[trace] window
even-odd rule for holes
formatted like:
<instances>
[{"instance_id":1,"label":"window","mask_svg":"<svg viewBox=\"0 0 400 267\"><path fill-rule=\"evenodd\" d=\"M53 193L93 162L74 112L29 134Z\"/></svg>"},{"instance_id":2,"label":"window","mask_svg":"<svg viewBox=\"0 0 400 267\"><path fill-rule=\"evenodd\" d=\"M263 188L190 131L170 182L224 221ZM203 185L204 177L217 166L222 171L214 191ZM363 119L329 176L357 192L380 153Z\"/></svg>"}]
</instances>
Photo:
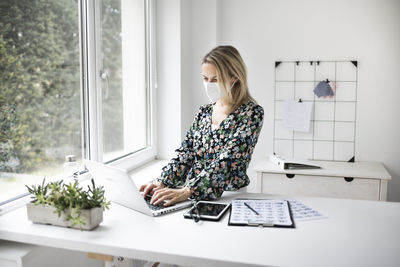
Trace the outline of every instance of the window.
<instances>
[{"instance_id":1,"label":"window","mask_svg":"<svg viewBox=\"0 0 400 267\"><path fill-rule=\"evenodd\" d=\"M101 105L103 148L103 162L143 149L147 147L147 114L146 75L145 63L146 59L145 38L144 2L140 0L127 1L103 0L100 4L100 38L99 51L102 92L101 97Z\"/></svg>"},{"instance_id":2,"label":"window","mask_svg":"<svg viewBox=\"0 0 400 267\"><path fill-rule=\"evenodd\" d=\"M0 30L0 126L1 130L0 141L0 196L28 184L37 182L47 175L53 175L62 171L62 164L66 155L74 154L81 158L81 130L79 36L78 6L76 1L9 1L1 1Z\"/></svg>"},{"instance_id":3,"label":"window","mask_svg":"<svg viewBox=\"0 0 400 267\"><path fill-rule=\"evenodd\" d=\"M38 183L45 176L54 176L63 172L63 164L67 155L75 155L78 161L84 158L121 165L125 168L131 168L155 156L151 72L152 45L151 0L55 0L5 0L0 3L0 185L0 203L10 196L15 196L17 191L25 192L24 185Z\"/></svg>"}]
</instances>

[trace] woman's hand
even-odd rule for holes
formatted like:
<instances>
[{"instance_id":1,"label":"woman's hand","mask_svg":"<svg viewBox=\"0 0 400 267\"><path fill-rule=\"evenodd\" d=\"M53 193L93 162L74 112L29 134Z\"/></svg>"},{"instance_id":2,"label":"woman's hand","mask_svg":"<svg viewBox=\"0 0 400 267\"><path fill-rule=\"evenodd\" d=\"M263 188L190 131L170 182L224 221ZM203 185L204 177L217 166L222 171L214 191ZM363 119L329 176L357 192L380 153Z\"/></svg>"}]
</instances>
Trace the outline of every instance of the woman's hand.
<instances>
[{"instance_id":1,"label":"woman's hand","mask_svg":"<svg viewBox=\"0 0 400 267\"><path fill-rule=\"evenodd\" d=\"M152 198L150 202L150 204L157 205L161 203L166 200L169 200L163 205L165 206L169 206L179 202L187 200L190 197L191 193L189 188L187 187L183 187L178 189L166 188L160 188L153 191Z\"/></svg>"},{"instance_id":2,"label":"woman's hand","mask_svg":"<svg viewBox=\"0 0 400 267\"><path fill-rule=\"evenodd\" d=\"M153 182L151 183L142 185L139 190L140 192L144 192L143 195L144 199L147 195L153 195L156 190L164 188L164 185L160 182Z\"/></svg>"}]
</instances>

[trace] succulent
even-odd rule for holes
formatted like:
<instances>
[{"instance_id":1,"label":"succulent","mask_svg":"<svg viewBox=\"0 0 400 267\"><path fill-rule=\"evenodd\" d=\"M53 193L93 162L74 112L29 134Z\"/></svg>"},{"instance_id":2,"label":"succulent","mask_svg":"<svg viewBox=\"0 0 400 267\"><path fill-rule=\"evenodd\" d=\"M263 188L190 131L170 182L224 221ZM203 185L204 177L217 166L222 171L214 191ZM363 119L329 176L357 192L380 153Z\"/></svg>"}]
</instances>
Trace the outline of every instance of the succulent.
<instances>
[{"instance_id":1,"label":"succulent","mask_svg":"<svg viewBox=\"0 0 400 267\"><path fill-rule=\"evenodd\" d=\"M94 179L91 179L91 183L86 190L79 186L78 182L75 178L74 182L64 183L63 180L53 182L45 183L45 177L40 185L33 185L30 187L26 185L27 188L35 205L41 205L45 206L46 204L56 208L55 212L60 217L65 210L69 208L71 212L67 217L67 220L72 220L72 226L79 225L80 227L85 224L81 217L81 210L94 208L97 207L103 207L103 210L109 208L110 202L105 199L103 186L96 187Z\"/></svg>"}]
</instances>

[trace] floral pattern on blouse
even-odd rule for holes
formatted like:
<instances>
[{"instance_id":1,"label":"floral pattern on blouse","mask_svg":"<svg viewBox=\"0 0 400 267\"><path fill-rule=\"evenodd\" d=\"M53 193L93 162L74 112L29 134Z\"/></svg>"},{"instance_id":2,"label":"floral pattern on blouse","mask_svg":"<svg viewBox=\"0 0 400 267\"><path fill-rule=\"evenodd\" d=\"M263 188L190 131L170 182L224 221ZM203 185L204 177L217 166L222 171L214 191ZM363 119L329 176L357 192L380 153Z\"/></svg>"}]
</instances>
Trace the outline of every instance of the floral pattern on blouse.
<instances>
[{"instance_id":1,"label":"floral pattern on blouse","mask_svg":"<svg viewBox=\"0 0 400 267\"><path fill-rule=\"evenodd\" d=\"M249 178L246 173L255 145L262 127L264 111L262 107L251 102L240 106L223 120L217 128L213 130L211 126L212 104L205 105L200 107L198 112L180 147L176 151L177 155L162 169L161 177L159 179L165 186L173 188L186 185L190 188L192 194L191 197L200 200L212 200L220 197L224 191L234 191L246 186L250 183Z\"/></svg>"}]
</instances>

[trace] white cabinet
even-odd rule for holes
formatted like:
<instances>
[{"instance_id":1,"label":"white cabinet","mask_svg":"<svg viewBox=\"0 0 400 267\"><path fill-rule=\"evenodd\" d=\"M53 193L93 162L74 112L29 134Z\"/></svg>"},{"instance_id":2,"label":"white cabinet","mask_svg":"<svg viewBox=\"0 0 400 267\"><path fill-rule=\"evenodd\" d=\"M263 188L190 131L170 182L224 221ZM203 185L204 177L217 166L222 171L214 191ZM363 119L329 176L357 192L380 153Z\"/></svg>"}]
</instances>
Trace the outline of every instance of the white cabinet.
<instances>
[{"instance_id":1,"label":"white cabinet","mask_svg":"<svg viewBox=\"0 0 400 267\"><path fill-rule=\"evenodd\" d=\"M68 267L72 266L79 267L104 267L104 262L102 261L90 259L87 257L87 253L62 249L34 245L0 240L0 267L51 267Z\"/></svg>"},{"instance_id":2,"label":"white cabinet","mask_svg":"<svg viewBox=\"0 0 400 267\"><path fill-rule=\"evenodd\" d=\"M315 161L315 163L321 166L321 169L283 170L268 160L258 162L255 166L257 174L257 190L262 193L288 195L293 196L297 195L342 198L372 200L378 200L385 201L387 193L387 182L391 179L390 175L381 163L377 162L357 162L351 163L347 162Z\"/></svg>"},{"instance_id":3,"label":"white cabinet","mask_svg":"<svg viewBox=\"0 0 400 267\"><path fill-rule=\"evenodd\" d=\"M57 248L35 245L23 243L8 241L0 239L0 267L70 267L72 266L77 267L150 267L154 265L154 263L136 259L131 259L120 257L101 254L83 252Z\"/></svg>"}]
</instances>

